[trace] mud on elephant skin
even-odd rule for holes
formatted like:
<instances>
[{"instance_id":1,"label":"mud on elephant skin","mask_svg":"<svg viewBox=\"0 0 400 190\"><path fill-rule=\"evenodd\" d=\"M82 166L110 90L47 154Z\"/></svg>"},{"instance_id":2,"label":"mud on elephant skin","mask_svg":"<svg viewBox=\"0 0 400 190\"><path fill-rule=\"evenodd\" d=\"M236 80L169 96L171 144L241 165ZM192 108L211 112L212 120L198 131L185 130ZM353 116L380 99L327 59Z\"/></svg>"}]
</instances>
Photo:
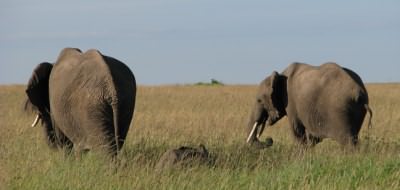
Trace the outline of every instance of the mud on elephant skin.
<instances>
[{"instance_id":1,"label":"mud on elephant skin","mask_svg":"<svg viewBox=\"0 0 400 190\"><path fill-rule=\"evenodd\" d=\"M354 72L349 69L341 67L335 63L326 63L319 66L313 66L302 63L293 63L286 68L282 73L274 72L260 83L254 104L247 127L247 142L258 147L262 143L258 140L262 133L266 125L273 125L283 117L287 116L293 135L298 143L305 145L312 146L320 142L325 138L331 138L343 145L356 145L358 142L358 135L367 112L370 114L369 121L369 127L371 124L372 112L368 105L369 101L367 91L360 77Z\"/></svg>"},{"instance_id":2,"label":"mud on elephant skin","mask_svg":"<svg viewBox=\"0 0 400 190\"><path fill-rule=\"evenodd\" d=\"M56 62L53 64L45 62L38 65L34 70L30 78L26 88L27 100L25 106L26 110L33 110L37 115L32 127L40 121L44 127L45 134L50 147L59 148L73 149L78 153L84 150L97 149L104 150L115 156L123 145L133 116L135 104L136 90L136 84L134 76L130 69L123 63L116 59L102 54L97 50L93 49L83 53L79 49L71 48L65 48L61 52Z\"/></svg>"}]
</instances>

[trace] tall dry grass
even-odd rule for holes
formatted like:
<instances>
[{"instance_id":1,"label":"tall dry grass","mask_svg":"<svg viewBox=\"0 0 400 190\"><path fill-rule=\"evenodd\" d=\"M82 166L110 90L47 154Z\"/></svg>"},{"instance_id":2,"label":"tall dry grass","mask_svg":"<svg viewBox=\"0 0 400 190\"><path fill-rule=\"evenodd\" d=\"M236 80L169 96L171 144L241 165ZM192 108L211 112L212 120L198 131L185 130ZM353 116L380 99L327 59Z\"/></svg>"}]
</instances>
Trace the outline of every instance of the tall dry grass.
<instances>
[{"instance_id":1,"label":"tall dry grass","mask_svg":"<svg viewBox=\"0 0 400 190\"><path fill-rule=\"evenodd\" d=\"M305 150L301 149L294 144L286 119L282 120L272 127L266 129L262 138L272 136L275 144L269 149L259 150L249 148L244 142L246 137L245 128L256 91L256 86L139 86L134 119L118 163L113 163L100 154L91 152L79 159L65 154L59 151L51 151L46 145L41 128L29 128L35 116L22 112L24 97L24 86L0 86L0 189L217 189L400 189L400 100L400 84L369 84L367 87L370 99L370 106L373 110L373 127L368 129L365 122L360 134L361 138L359 150L355 151L342 150L334 141L327 139L313 149ZM154 165L165 150L183 145L194 145L205 144L216 161L210 164L165 171L161 174L154 172Z\"/></svg>"}]
</instances>

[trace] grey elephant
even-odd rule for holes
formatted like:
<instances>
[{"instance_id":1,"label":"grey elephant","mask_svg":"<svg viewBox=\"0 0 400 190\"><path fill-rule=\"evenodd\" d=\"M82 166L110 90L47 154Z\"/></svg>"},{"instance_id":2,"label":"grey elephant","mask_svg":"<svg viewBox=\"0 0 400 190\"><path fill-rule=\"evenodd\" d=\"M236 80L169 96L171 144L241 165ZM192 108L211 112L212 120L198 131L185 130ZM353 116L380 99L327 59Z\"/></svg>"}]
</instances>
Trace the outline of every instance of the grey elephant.
<instances>
[{"instance_id":1,"label":"grey elephant","mask_svg":"<svg viewBox=\"0 0 400 190\"><path fill-rule=\"evenodd\" d=\"M123 63L116 59L108 56L102 55L98 50L89 50L83 54L80 49L70 48L66 48L61 51L56 62L52 64L45 62L38 65L34 70L26 88L27 99L25 107L28 111L30 107L37 115L32 127L35 126L40 119L43 125L48 144L52 147L70 150L74 149L76 153L93 149L101 149L114 156L123 146L134 113L136 90L136 84L134 76L130 69Z\"/></svg>"},{"instance_id":2,"label":"grey elephant","mask_svg":"<svg viewBox=\"0 0 400 190\"><path fill-rule=\"evenodd\" d=\"M198 148L194 148L190 147L182 146L177 149L173 149L169 150L163 154L156 165L156 170L160 171L163 169L167 169L177 165L183 166L192 164L193 163L200 163L207 162L209 158L209 154L207 150L204 145L200 144Z\"/></svg>"},{"instance_id":3,"label":"grey elephant","mask_svg":"<svg viewBox=\"0 0 400 190\"><path fill-rule=\"evenodd\" d=\"M291 130L295 138L300 144L313 146L320 142L325 138L331 138L343 145L356 145L358 141L358 135L367 111L370 114L369 125L371 125L372 112L368 105L368 94L360 77L354 72L349 69L341 67L335 63L326 63L319 66L313 66L302 63L293 63L286 68L282 73L274 72L260 83L256 97L256 101L251 113L247 128L247 142L258 147L265 147L259 139L264 129L266 124L270 125L274 124L283 117L287 116Z\"/></svg>"}]
</instances>

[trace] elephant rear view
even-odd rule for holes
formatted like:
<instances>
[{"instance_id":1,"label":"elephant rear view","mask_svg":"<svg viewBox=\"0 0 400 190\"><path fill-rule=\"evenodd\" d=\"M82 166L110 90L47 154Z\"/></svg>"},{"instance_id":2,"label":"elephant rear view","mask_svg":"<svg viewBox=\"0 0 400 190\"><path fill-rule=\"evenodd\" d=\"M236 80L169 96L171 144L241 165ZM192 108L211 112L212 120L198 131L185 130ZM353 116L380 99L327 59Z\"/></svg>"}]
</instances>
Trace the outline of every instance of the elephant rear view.
<instances>
[{"instance_id":1,"label":"elephant rear view","mask_svg":"<svg viewBox=\"0 0 400 190\"><path fill-rule=\"evenodd\" d=\"M335 63L326 63L320 66L313 66L302 63L293 63L281 73L274 72L261 82L247 128L248 132L247 142L257 146L263 146L258 138L262 133L266 124L272 125L285 116L287 116L294 136L300 144L314 145L320 142L325 138L331 138L344 145L349 144L356 145L358 141L358 135L367 112L370 113L369 125L371 124L372 112L368 105L368 93L360 77L355 73L347 68L343 68Z\"/></svg>"},{"instance_id":2,"label":"elephant rear view","mask_svg":"<svg viewBox=\"0 0 400 190\"><path fill-rule=\"evenodd\" d=\"M27 105L31 105L38 115L32 126L36 124L38 120L42 120L48 142L51 147L67 148L69 149L73 147L77 153L84 150L97 149L105 150L115 156L123 145L132 120L135 104L136 88L136 84L134 76L130 69L123 63L111 57L103 55L98 50L89 50L83 54L79 49L69 48L64 48L60 54L55 64L45 63L41 63L35 68L27 86L26 93L28 97Z\"/></svg>"}]
</instances>

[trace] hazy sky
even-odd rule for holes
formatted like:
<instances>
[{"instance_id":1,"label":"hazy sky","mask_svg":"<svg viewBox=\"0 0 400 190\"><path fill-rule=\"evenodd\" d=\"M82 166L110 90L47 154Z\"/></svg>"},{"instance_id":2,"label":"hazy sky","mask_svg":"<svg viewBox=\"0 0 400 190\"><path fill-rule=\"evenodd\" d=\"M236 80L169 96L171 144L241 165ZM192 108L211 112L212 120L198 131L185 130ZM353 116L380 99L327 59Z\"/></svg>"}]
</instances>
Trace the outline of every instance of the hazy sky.
<instances>
[{"instance_id":1,"label":"hazy sky","mask_svg":"<svg viewBox=\"0 0 400 190\"><path fill-rule=\"evenodd\" d=\"M0 84L25 84L35 66L44 61L54 62L63 47L76 47L85 51L90 48L99 49L102 53L116 58L127 64L135 74L138 84L182 84L202 81L207 82L212 78L231 84L257 84L274 70L281 71L292 62L306 62L314 65L329 61L334 61L357 72L365 82L400 82L400 0L337 0L333 1L299 0L288 1L256 0L121 0L114 1L104 0L70 0L66 1L50 0L0 0Z\"/></svg>"}]
</instances>

